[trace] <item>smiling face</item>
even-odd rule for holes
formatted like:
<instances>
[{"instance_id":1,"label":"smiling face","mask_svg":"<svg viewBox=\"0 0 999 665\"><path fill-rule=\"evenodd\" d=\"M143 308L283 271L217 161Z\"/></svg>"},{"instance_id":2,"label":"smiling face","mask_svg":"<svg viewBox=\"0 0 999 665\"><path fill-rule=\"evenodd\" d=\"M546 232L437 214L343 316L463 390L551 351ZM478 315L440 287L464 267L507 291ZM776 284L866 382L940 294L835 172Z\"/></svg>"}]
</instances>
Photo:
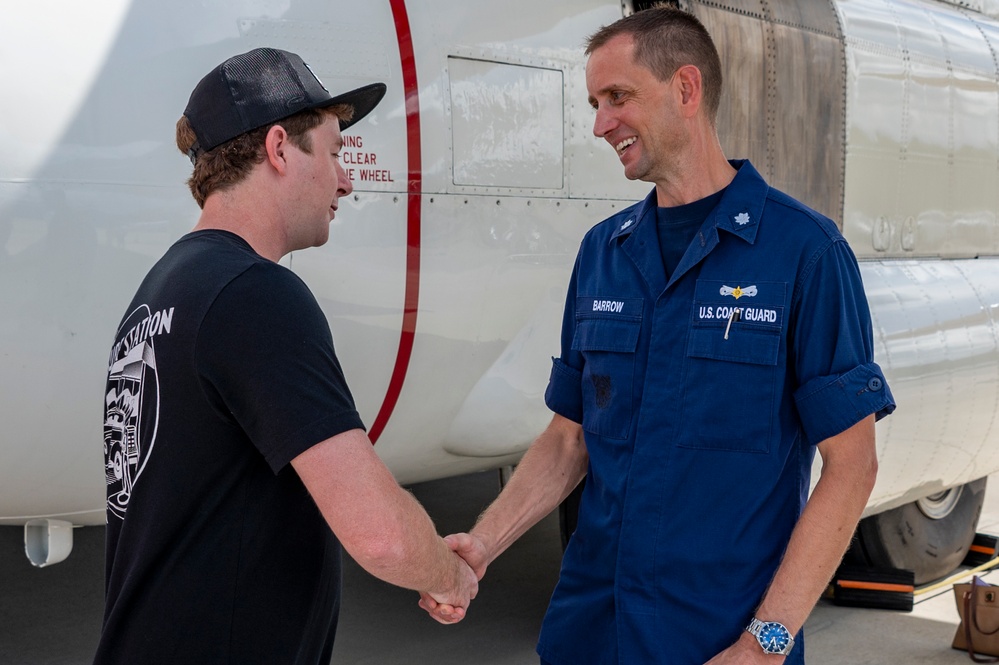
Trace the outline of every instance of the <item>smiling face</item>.
<instances>
[{"instance_id":1,"label":"smiling face","mask_svg":"<svg viewBox=\"0 0 999 665\"><path fill-rule=\"evenodd\" d=\"M628 35L619 35L593 51L586 65L586 80L590 103L596 113L593 130L595 135L607 141L618 154L627 178L659 183L666 181L678 167L677 161L689 141L690 132L678 107L678 91L675 74L669 81L661 81L648 68L635 62L633 39Z\"/></svg>"}]
</instances>

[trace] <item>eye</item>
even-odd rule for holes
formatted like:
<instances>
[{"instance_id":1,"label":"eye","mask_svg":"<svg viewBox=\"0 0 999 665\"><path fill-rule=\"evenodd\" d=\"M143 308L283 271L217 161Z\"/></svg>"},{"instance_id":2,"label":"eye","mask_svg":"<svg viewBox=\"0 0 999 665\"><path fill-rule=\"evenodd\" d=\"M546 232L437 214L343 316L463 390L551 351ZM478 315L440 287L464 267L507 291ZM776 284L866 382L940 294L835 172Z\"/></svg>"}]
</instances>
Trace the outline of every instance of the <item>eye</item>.
<instances>
[{"instance_id":1,"label":"eye","mask_svg":"<svg viewBox=\"0 0 999 665\"><path fill-rule=\"evenodd\" d=\"M611 104L618 104L624 99L625 95L624 91L620 91L614 90L609 95L609 100Z\"/></svg>"}]
</instances>

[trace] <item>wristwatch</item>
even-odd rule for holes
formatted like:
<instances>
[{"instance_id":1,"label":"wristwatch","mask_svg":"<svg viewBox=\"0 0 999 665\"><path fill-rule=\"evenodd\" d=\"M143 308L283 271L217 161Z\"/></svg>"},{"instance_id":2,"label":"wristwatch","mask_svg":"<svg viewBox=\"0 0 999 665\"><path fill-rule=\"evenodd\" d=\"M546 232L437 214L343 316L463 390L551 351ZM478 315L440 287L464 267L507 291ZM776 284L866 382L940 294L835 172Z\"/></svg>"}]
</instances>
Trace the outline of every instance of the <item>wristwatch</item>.
<instances>
[{"instance_id":1,"label":"wristwatch","mask_svg":"<svg viewBox=\"0 0 999 665\"><path fill-rule=\"evenodd\" d=\"M779 655L789 655L794 645L794 639L786 627L778 622L764 622L754 617L746 628L749 633L755 637L765 653Z\"/></svg>"}]
</instances>

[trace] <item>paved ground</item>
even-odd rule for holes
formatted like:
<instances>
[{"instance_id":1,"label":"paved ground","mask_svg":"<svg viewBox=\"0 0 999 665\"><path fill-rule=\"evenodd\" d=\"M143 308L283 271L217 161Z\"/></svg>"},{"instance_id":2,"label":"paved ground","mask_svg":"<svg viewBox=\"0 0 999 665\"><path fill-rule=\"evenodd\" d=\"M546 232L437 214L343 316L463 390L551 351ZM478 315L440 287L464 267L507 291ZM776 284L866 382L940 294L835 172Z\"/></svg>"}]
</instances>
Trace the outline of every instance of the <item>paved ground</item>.
<instances>
[{"instance_id":1,"label":"paved ground","mask_svg":"<svg viewBox=\"0 0 999 665\"><path fill-rule=\"evenodd\" d=\"M339 665L382 665L454 662L488 665L537 664L533 648L546 603L557 578L560 553L557 519L550 515L492 565L467 619L457 626L439 626L417 609L415 594L379 582L348 562L345 578L344 607L333 662ZM23 556L23 530L5 526L0 529L0 665L88 665L101 623L103 583L103 528L77 529L73 555L65 562L43 570L32 569ZM841 608L822 602L806 626L809 662L815 665L874 665L967 663L967 655L949 648L958 621L951 590L946 590L931 598L921 597L913 613ZM480 474L420 485L412 488L444 533L466 528L497 492L494 474ZM999 479L995 477L986 504L979 530L999 534ZM999 584L999 572L990 580Z\"/></svg>"}]
</instances>

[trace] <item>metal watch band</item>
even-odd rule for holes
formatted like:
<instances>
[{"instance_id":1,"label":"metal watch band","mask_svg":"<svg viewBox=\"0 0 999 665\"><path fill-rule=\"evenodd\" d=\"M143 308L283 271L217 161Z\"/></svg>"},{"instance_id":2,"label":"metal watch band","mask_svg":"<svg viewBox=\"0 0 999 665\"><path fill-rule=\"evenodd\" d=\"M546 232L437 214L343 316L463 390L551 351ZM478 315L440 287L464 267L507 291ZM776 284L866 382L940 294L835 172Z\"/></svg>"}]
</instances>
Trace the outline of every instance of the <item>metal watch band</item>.
<instances>
[{"instance_id":1,"label":"metal watch band","mask_svg":"<svg viewBox=\"0 0 999 665\"><path fill-rule=\"evenodd\" d=\"M783 624L773 621L762 621L754 616L745 630L755 637L763 650L769 654L786 656L790 653L795 643L794 637L790 633L790 632ZM788 641L785 647L779 652L772 652L768 650L761 639L760 635L763 628L767 624L777 624L788 634Z\"/></svg>"}]
</instances>

